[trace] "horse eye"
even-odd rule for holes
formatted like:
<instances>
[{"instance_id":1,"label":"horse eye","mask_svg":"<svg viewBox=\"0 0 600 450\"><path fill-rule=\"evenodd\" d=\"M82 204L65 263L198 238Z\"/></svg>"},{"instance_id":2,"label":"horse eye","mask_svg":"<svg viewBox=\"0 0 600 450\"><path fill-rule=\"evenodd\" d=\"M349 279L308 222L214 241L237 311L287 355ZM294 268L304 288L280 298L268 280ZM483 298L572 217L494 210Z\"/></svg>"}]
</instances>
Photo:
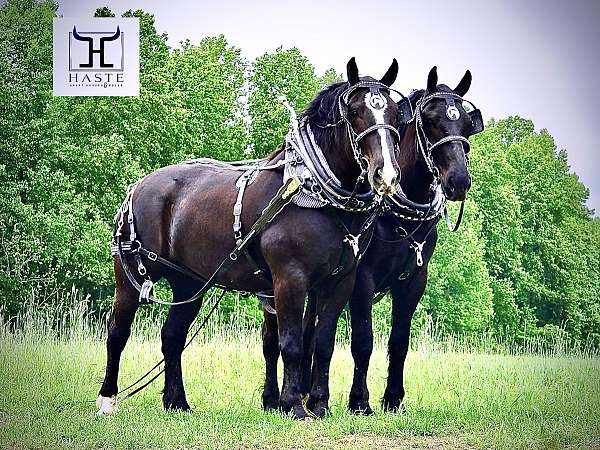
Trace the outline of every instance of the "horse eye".
<instances>
[{"instance_id":1,"label":"horse eye","mask_svg":"<svg viewBox=\"0 0 600 450\"><path fill-rule=\"evenodd\" d=\"M358 116L358 111L354 109L350 109L352 110L349 110L349 116L350 118L354 118Z\"/></svg>"}]
</instances>

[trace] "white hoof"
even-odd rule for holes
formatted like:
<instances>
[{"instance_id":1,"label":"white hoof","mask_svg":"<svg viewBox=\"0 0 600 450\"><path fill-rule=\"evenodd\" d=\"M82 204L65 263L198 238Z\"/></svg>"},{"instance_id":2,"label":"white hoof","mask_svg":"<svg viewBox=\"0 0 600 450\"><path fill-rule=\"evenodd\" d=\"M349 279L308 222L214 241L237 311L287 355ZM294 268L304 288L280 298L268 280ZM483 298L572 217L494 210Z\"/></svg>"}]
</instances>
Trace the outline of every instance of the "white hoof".
<instances>
[{"instance_id":1,"label":"white hoof","mask_svg":"<svg viewBox=\"0 0 600 450\"><path fill-rule=\"evenodd\" d=\"M98 396L96 403L98 410L96 414L97 416L112 415L116 414L118 410L118 407L116 395L115 396L109 397Z\"/></svg>"}]
</instances>

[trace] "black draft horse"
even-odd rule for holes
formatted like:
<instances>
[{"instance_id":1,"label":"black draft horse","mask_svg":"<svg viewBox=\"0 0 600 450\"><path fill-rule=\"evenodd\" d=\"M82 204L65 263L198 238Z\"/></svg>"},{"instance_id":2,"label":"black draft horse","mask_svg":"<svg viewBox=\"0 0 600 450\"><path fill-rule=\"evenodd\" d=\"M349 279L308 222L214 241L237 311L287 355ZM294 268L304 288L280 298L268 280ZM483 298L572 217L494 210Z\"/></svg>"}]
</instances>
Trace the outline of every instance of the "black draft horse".
<instances>
[{"instance_id":1,"label":"black draft horse","mask_svg":"<svg viewBox=\"0 0 600 450\"><path fill-rule=\"evenodd\" d=\"M399 219L388 213L378 219L372 242L358 267L354 289L349 301L352 328L351 349L355 365L348 409L358 414L372 414L367 385L367 372L373 347L372 308L375 293L390 290L393 298L392 313L392 328L389 340L389 366L387 384L383 400L384 410L397 411L404 396L403 373L405 359L408 351L411 320L417 305L423 294L427 283L427 267L437 242L436 224L440 216L425 223ZM398 161L402 175L400 185L409 199L420 204L430 203L432 193L431 188L434 176L417 144L417 126L414 116L403 131ZM468 144L463 140L454 139L435 147L429 157L447 199L453 201L464 200L472 182L468 169ZM449 117L444 96L428 101L421 111L421 118L425 135L430 143L435 143L444 138L460 136L467 138L472 134L472 124L460 101L455 101L460 117ZM304 345L305 353L302 386L303 395L310 392L311 376L314 381L314 359L319 349L321 308L326 307L315 296L309 295L304 321ZM451 93L463 97L471 85L471 74L468 70L454 90L445 85L437 85L437 70L434 66L428 75L427 89L414 92L408 97L414 111L418 101L432 94ZM276 319L265 311L263 334L269 337ZM416 252L410 245L415 242L423 242L421 267L416 264ZM273 352L269 349L277 343L265 338L265 357ZM267 365L275 364L267 359ZM413 238L409 241L406 234Z\"/></svg>"},{"instance_id":2,"label":"black draft horse","mask_svg":"<svg viewBox=\"0 0 600 450\"><path fill-rule=\"evenodd\" d=\"M355 268L338 275L332 275L348 245L339 224L340 219L351 230L361 226L371 213L323 209L305 209L289 204L259 235L249 247L249 252L259 267L270 275L274 285L255 275L255 268L244 258L239 258L216 280L218 284L234 290L257 292L274 289L275 306L279 320L275 333L281 345L271 351L283 356L284 378L281 396L276 384L264 397L264 406L292 412L295 418L307 418L300 394L301 369L303 355L302 324L305 298L308 290L315 290L327 305L321 317L331 330L335 330L337 309L341 311L353 289ZM232 231L233 209L237 194L236 181L242 172L214 165L198 164L179 164L160 169L148 175L136 187L132 200L138 239L160 256L187 267L208 278L236 244ZM352 92L342 108L338 108L338 100L351 86L361 81L377 82L369 77L359 78L357 65L352 57L347 66L348 82L334 84L318 94L308 109L309 119L324 128L315 127L315 137L330 167L345 189L352 191L362 173L353 151L354 139L345 128L325 125L347 119L356 135L372 127L360 142L360 155L368 162L368 189L390 194L393 190L398 170L396 158L397 139L385 126L396 127L397 105L383 89L386 105L376 116L365 100L368 89L358 88ZM126 277L119 259L114 260L116 287L114 307L108 325L106 374L97 399L98 415L115 413L119 364L139 302L138 293ZM201 301L171 307L161 333L165 370L163 405L165 409L189 410L182 379L181 356L189 328L201 308ZM261 171L246 190L241 220L246 227L254 223L282 185L283 167L278 169ZM203 284L148 259L146 263L147 274L154 282L164 277L172 288L174 302L181 302L195 294ZM308 406L318 409L328 388L328 366L334 344L334 331L322 335L328 340L327 349L316 357L315 376L318 380ZM398 66L395 60L379 83L389 88L397 76ZM285 152L279 151L270 157L273 164L285 158ZM135 260L128 256L124 261L133 272L136 268ZM384 148L394 155L383 154Z\"/></svg>"}]
</instances>

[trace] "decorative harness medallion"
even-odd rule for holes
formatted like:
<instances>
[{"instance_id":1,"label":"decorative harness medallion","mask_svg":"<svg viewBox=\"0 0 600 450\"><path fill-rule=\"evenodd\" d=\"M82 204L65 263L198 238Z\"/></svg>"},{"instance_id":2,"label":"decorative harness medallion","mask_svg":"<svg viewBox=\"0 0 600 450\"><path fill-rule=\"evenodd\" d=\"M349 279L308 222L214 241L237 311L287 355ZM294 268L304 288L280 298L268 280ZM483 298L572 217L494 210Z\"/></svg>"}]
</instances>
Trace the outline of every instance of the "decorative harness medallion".
<instances>
[{"instance_id":1,"label":"decorative harness medallion","mask_svg":"<svg viewBox=\"0 0 600 450\"><path fill-rule=\"evenodd\" d=\"M387 105L387 99L377 92L377 93L368 92L365 99L370 105L372 107L377 110L385 108Z\"/></svg>"},{"instance_id":2,"label":"decorative harness medallion","mask_svg":"<svg viewBox=\"0 0 600 450\"><path fill-rule=\"evenodd\" d=\"M450 120L454 121L459 119L460 117L460 113L456 106L453 104L448 106L446 110L446 115Z\"/></svg>"}]
</instances>

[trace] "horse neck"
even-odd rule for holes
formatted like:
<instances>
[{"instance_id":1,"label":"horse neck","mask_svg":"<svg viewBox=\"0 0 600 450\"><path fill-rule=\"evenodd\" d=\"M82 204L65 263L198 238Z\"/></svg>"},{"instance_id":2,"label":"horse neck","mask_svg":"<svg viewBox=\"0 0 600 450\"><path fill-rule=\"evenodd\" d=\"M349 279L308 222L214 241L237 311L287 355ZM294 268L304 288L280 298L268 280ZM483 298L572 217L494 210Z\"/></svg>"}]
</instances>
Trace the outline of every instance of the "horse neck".
<instances>
[{"instance_id":1,"label":"horse neck","mask_svg":"<svg viewBox=\"0 0 600 450\"><path fill-rule=\"evenodd\" d=\"M332 171L340 181L343 188L347 190L353 190L361 171L354 158L345 127L323 130L319 132L315 133L315 139L322 151L327 163Z\"/></svg>"},{"instance_id":2,"label":"horse neck","mask_svg":"<svg viewBox=\"0 0 600 450\"><path fill-rule=\"evenodd\" d=\"M400 154L399 165L401 173L401 179L400 183L404 192L410 200L420 203L425 203L429 201L430 188L433 178L421 156L417 148L415 122L413 121L408 125L400 144Z\"/></svg>"}]
</instances>

